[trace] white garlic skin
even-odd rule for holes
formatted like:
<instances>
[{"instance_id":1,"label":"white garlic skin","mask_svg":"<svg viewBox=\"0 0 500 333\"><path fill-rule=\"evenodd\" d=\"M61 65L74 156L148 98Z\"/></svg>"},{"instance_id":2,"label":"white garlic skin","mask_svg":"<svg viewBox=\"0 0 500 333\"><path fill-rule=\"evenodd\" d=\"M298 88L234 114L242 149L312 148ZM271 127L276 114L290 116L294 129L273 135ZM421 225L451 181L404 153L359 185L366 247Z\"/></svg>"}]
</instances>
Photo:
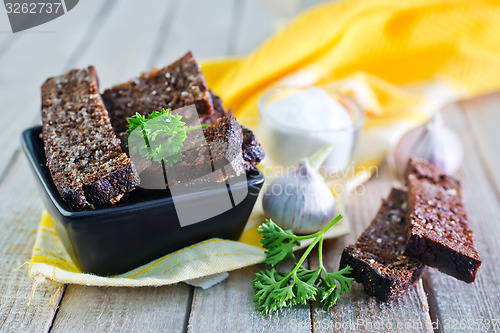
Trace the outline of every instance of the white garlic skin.
<instances>
[{"instance_id":1,"label":"white garlic skin","mask_svg":"<svg viewBox=\"0 0 500 333\"><path fill-rule=\"evenodd\" d=\"M439 169L446 173L451 174L458 170L463 160L463 149L462 144L456 133L442 125L440 118L438 118L433 121L415 128L405 133L398 143L395 150L395 164L401 175L405 174L408 163L411 156L425 159Z\"/></svg>"},{"instance_id":2,"label":"white garlic skin","mask_svg":"<svg viewBox=\"0 0 500 333\"><path fill-rule=\"evenodd\" d=\"M265 215L285 230L291 229L296 234L308 234L316 232L320 230L333 219L335 211L335 198L331 191L325 183L323 178L315 169L310 166L308 161L304 160L300 164L299 168L275 179L266 189L263 195L263 206Z\"/></svg>"}]
</instances>

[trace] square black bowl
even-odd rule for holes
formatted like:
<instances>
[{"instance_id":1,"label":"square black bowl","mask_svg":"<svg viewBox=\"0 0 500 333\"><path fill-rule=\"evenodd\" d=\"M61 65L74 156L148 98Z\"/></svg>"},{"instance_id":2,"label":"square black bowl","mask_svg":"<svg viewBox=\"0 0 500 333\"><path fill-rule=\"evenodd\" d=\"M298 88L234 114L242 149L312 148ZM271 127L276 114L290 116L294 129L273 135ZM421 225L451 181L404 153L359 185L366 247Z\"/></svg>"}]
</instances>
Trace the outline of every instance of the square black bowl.
<instances>
[{"instance_id":1,"label":"square black bowl","mask_svg":"<svg viewBox=\"0 0 500 333\"><path fill-rule=\"evenodd\" d=\"M54 184L47 166L43 143L40 135L43 127L37 126L25 130L22 134L23 147L37 178L47 210L56 222L55 228L66 249L78 266L85 272L105 276L123 273L147 263L164 255L201 241L215 237L236 240L240 237L264 182L262 174L258 170L247 173L247 180L233 185L248 188L247 196L231 209L213 217L197 223L181 227L172 198L167 191L137 189L125 196L117 205L88 211L75 211L63 201ZM195 206L199 200L208 200L214 193L207 191L185 196L180 199Z\"/></svg>"}]
</instances>

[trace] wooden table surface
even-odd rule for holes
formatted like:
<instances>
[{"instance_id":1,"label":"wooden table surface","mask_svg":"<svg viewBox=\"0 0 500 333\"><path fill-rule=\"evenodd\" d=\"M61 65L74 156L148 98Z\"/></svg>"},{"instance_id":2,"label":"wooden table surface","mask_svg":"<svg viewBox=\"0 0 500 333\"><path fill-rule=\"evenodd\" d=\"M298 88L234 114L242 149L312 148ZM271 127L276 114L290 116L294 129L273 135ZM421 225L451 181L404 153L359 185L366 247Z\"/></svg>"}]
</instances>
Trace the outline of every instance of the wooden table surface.
<instances>
[{"instance_id":1,"label":"wooden table surface","mask_svg":"<svg viewBox=\"0 0 500 333\"><path fill-rule=\"evenodd\" d=\"M39 87L45 78L78 66L95 65L99 74L102 88L126 80L151 67L166 65L190 49L198 59L247 54L297 14L318 1L300 0L215 0L109 1L83 0L69 13L40 27L12 35L4 11L0 9L0 102L3 127L1 132L0 169L0 331L69 332L79 331L252 332L310 332L352 331L379 332L430 332L438 326L438 332L459 332L500 331L500 266L495 260L500 260L500 129L500 93L449 105L444 112L446 123L460 134L465 147L465 158L458 175L464 182L464 195L477 247L483 260L476 282L469 285L430 269L419 283L407 295L391 304L383 304L367 297L358 285L331 310L326 310L316 304L284 310L268 318L263 317L253 309L251 280L260 265L232 272L227 280L207 290L192 287L185 284L155 288L102 288L73 285L64 286L51 302L58 286L45 283L38 286L28 307L28 299L33 283L27 275L27 267L12 271L30 258L43 205L26 159L20 148L20 134L23 129L40 122L40 102ZM375 214L382 199L396 181L383 164L378 175L366 183L364 194L349 196L346 210L352 222L352 234L325 243L326 261L329 269L337 270L341 250L357 237ZM308 264L315 265L315 258Z\"/></svg>"}]
</instances>

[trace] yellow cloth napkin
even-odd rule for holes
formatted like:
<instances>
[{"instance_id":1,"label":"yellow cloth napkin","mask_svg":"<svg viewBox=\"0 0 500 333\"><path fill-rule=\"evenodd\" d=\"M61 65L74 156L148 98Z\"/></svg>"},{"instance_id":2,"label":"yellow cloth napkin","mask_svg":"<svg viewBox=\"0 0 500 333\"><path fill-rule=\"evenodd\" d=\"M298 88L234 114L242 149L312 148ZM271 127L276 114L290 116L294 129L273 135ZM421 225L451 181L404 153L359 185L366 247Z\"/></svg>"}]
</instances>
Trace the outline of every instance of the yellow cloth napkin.
<instances>
[{"instance_id":1,"label":"yellow cloth napkin","mask_svg":"<svg viewBox=\"0 0 500 333\"><path fill-rule=\"evenodd\" d=\"M390 83L398 85L433 80L439 75L467 88L473 94L483 93L500 88L500 35L500 5L499 1L475 0L377 0L353 0L327 3L311 9L301 15L287 27L266 42L253 53L243 59L203 64L209 86L221 95L227 107L233 107L241 118L255 120L256 110L255 103L263 92L271 85L283 80L288 76L298 74L305 83L329 82L350 76L356 72L363 71ZM375 118L369 116L368 125Z\"/></svg>"},{"instance_id":2,"label":"yellow cloth napkin","mask_svg":"<svg viewBox=\"0 0 500 333\"><path fill-rule=\"evenodd\" d=\"M500 7L497 1L474 0L469 1L453 0L356 0L327 3L313 8L304 13L247 57L203 62L203 71L210 87L223 98L226 107L233 108L241 122L253 128L257 122L257 101L268 88L283 85L335 85L338 89L354 96L367 112L366 124L356 153L354 171L347 185L348 191L367 179L398 137L407 129L426 120L430 114L444 103L462 96L490 91L500 87ZM264 220L257 206L239 242L216 239L211 239L170 254L125 274L113 277L102 277L81 273L65 252L54 230L52 219L47 215L43 215L30 265L30 276L48 279L54 282L90 285L121 286L163 285L208 276L261 262L264 258L256 228ZM342 235L349 231L346 222L332 229L331 237Z\"/></svg>"}]
</instances>

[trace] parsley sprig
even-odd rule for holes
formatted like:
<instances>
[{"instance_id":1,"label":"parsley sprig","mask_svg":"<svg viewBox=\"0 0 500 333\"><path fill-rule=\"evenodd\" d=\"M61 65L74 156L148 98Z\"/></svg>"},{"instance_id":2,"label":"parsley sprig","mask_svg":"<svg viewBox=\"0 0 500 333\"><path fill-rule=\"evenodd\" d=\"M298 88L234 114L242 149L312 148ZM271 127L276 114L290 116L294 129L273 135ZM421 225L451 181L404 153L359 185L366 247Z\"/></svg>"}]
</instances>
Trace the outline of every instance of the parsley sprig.
<instances>
[{"instance_id":1,"label":"parsley sprig","mask_svg":"<svg viewBox=\"0 0 500 333\"><path fill-rule=\"evenodd\" d=\"M131 153L137 153L156 162L163 161L166 165L171 166L181 160L183 144L187 137L187 132L207 127L209 125L203 125L187 128L186 123L181 121L182 115L170 113L169 109L163 109L160 111L154 111L147 116L137 113L133 116L128 118L127 143ZM135 130L140 127L142 130Z\"/></svg>"},{"instance_id":2,"label":"parsley sprig","mask_svg":"<svg viewBox=\"0 0 500 333\"><path fill-rule=\"evenodd\" d=\"M320 231L311 235L297 236L289 230L284 230L271 220L267 220L257 229L263 236L262 242L266 256L265 263L273 267L287 258L294 258L293 247L300 244L300 240L314 239L297 263L289 273L279 272L274 268L256 273L256 278L252 281L255 292L252 299L257 302L256 309L266 315L280 308L293 306L297 304L306 304L308 300L316 300L318 296L321 303L330 308L336 303L340 296L350 290L352 278L346 276L351 272L351 268L348 266L337 272L329 273L323 264L322 251L324 234L344 216L339 215ZM318 245L319 262L317 270L308 270L301 266L316 245Z\"/></svg>"}]
</instances>

